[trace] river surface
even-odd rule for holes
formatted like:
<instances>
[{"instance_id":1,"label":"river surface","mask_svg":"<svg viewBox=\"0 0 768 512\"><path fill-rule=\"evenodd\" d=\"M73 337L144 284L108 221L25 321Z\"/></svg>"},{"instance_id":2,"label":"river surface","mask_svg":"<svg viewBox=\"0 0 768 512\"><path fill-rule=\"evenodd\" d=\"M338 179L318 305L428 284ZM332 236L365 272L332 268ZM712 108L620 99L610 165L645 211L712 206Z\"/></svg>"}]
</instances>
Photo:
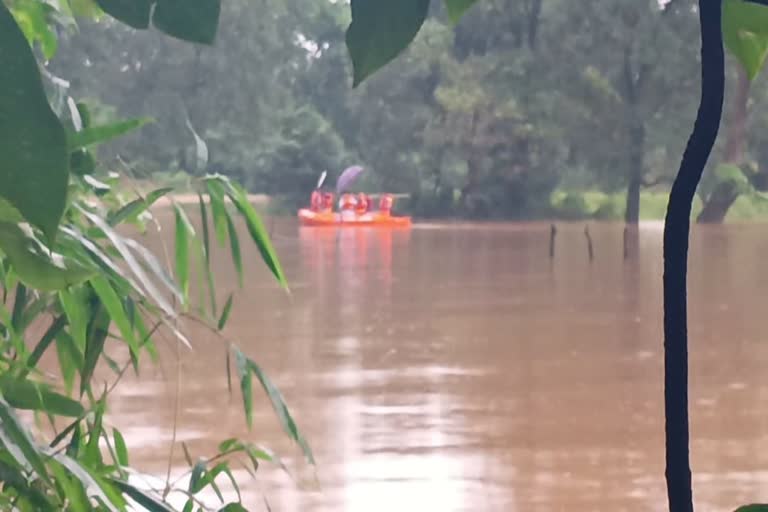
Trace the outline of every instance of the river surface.
<instances>
[{"instance_id":1,"label":"river surface","mask_svg":"<svg viewBox=\"0 0 768 512\"><path fill-rule=\"evenodd\" d=\"M623 259L621 226L592 225L595 260L589 261L582 225L559 225L555 258L550 261L548 224L454 225L415 225L411 231L302 228L288 221L275 224L275 243L291 286L290 297L275 285L252 247L245 252L247 280L236 300L226 335L262 366L280 388L317 461L314 471L283 433L260 389L255 389L254 429L247 430L237 387L228 395L224 342L192 323L187 326L195 351L184 351L177 366L171 350L164 350L163 364L119 386L109 420L122 430L131 449L133 465L164 478L169 459L174 477L186 470L180 440L185 442L193 458L214 454L218 442L236 435L280 453L292 475L263 464L255 481L241 472L244 501L255 510L265 510L264 497L275 512L646 511L664 509L661 277L661 223L642 224L635 254ZM768 228L758 225L694 228L690 270L692 453L698 511L727 511L742 503L768 499ZM220 305L238 284L225 250L214 258ZM177 445L171 457L167 448L175 425Z\"/></svg>"}]
</instances>

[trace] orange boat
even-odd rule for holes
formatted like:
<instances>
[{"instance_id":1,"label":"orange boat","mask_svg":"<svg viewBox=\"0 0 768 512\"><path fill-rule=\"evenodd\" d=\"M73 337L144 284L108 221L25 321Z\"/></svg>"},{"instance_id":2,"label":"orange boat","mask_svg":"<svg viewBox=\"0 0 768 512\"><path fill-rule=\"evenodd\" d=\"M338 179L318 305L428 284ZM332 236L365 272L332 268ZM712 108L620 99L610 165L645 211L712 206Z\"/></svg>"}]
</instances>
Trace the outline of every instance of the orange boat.
<instances>
[{"instance_id":1,"label":"orange boat","mask_svg":"<svg viewBox=\"0 0 768 512\"><path fill-rule=\"evenodd\" d=\"M403 216L392 216L391 211L395 198L390 194L381 195L378 211L368 211L370 200L365 194L361 194L356 198L349 193L341 197L340 212L333 212L333 194L327 193L322 195L316 190L312 195L310 208L303 208L298 211L299 220L302 225L307 226L370 227L407 227L411 225L411 217Z\"/></svg>"},{"instance_id":2,"label":"orange boat","mask_svg":"<svg viewBox=\"0 0 768 512\"><path fill-rule=\"evenodd\" d=\"M411 218L402 216L394 216L383 214L376 212L359 215L347 216L341 213L331 212L316 212L309 209L301 209L298 213L300 223L305 226L336 226L353 227L358 226L381 227L406 227L411 225Z\"/></svg>"}]
</instances>

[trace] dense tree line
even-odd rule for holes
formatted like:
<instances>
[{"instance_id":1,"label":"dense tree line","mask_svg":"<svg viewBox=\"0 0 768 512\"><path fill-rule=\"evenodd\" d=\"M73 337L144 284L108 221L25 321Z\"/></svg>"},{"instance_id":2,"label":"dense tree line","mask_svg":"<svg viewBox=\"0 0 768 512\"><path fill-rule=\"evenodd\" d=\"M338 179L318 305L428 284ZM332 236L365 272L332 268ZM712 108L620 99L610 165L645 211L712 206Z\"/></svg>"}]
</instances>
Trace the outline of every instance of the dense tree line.
<instances>
[{"instance_id":1,"label":"dense tree line","mask_svg":"<svg viewBox=\"0 0 768 512\"><path fill-rule=\"evenodd\" d=\"M49 66L54 73L70 79L77 94L104 102L93 111L108 116L112 110L124 116L151 114L156 120L134 135L101 151L102 162L109 162L117 154L143 155L130 163L139 176L180 170L194 174L216 171L236 177L250 190L282 197L291 207L304 202L321 171L337 172L356 162L370 169L360 187L409 193L414 214L484 218L525 218L569 214L575 200L575 215L586 214L573 197L553 206L552 191L593 189L626 195L625 204L600 204L598 215L638 221L641 190L667 190L694 114L698 90L697 49L687 43L696 38L697 22L693 1L600 0L586 4L561 0L490 0L476 5L456 28L438 3L416 40L402 58L353 90L344 38L350 15L346 4L305 0L264 0L262 6L234 0L223 5L221 24L226 27L212 47L186 45L153 33L132 34L132 29L106 20L82 25L64 36L60 44L67 47ZM745 171L715 165L734 159L733 149L720 148L700 194L705 202L726 184L731 196L751 191L760 178L760 164L768 165L763 130L739 131ZM768 99L758 79L752 84L749 123L760 126L768 123L764 106ZM204 170L195 159L195 139L188 122L207 143L211 154Z\"/></svg>"}]
</instances>

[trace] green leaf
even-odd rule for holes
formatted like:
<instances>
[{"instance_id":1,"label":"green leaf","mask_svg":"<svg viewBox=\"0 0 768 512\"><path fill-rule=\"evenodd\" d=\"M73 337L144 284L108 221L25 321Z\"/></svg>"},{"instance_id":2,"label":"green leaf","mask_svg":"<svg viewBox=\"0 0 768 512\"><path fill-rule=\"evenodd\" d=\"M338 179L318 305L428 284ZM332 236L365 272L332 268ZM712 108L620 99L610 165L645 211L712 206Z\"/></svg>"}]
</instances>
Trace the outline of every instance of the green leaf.
<instances>
[{"instance_id":1,"label":"green leaf","mask_svg":"<svg viewBox=\"0 0 768 512\"><path fill-rule=\"evenodd\" d=\"M458 22L465 12L476 3L477 0L444 0L444 1L449 17L454 24Z\"/></svg>"},{"instance_id":2,"label":"green leaf","mask_svg":"<svg viewBox=\"0 0 768 512\"><path fill-rule=\"evenodd\" d=\"M123 497L113 488L111 483L100 476L96 474L92 474L87 467L82 466L78 461L64 454L59 453L55 453L51 456L61 464L74 476L80 481L84 488L90 492L90 495L96 497L110 512L117 512L125 507L126 503Z\"/></svg>"},{"instance_id":3,"label":"green leaf","mask_svg":"<svg viewBox=\"0 0 768 512\"><path fill-rule=\"evenodd\" d=\"M22 31L29 42L30 46L34 46L37 41L45 59L50 60L56 52L57 48L57 38L55 33L51 28L49 21L50 15L53 11L53 7L47 3L29 0L18 0L12 3L12 13Z\"/></svg>"},{"instance_id":4,"label":"green leaf","mask_svg":"<svg viewBox=\"0 0 768 512\"><path fill-rule=\"evenodd\" d=\"M253 417L252 375L249 369L247 357L237 348L233 348L236 364L237 371L240 381L240 386L243 399L246 422L249 428L252 428Z\"/></svg>"},{"instance_id":5,"label":"green leaf","mask_svg":"<svg viewBox=\"0 0 768 512\"><path fill-rule=\"evenodd\" d=\"M761 71L768 55L768 25L755 23L755 19L768 23L768 7L738 0L725 0L723 6L722 30L725 45L743 66L751 82Z\"/></svg>"},{"instance_id":6,"label":"green leaf","mask_svg":"<svg viewBox=\"0 0 768 512\"><path fill-rule=\"evenodd\" d=\"M250 235L260 252L263 260L281 285L288 290L288 285L278 258L276 254L267 232L260 218L249 201L246 193L240 188L230 183L230 198L245 220ZM230 238L232 232L230 229Z\"/></svg>"},{"instance_id":7,"label":"green leaf","mask_svg":"<svg viewBox=\"0 0 768 512\"><path fill-rule=\"evenodd\" d=\"M280 422L286 434L298 444L310 464L315 464L314 456L308 444L300 432L280 392L256 363L249 359L247 362L248 366L258 379L267 395Z\"/></svg>"},{"instance_id":8,"label":"green leaf","mask_svg":"<svg viewBox=\"0 0 768 512\"><path fill-rule=\"evenodd\" d=\"M152 0L96 0L103 11L120 21L136 29L145 29L149 27Z\"/></svg>"},{"instance_id":9,"label":"green leaf","mask_svg":"<svg viewBox=\"0 0 768 512\"><path fill-rule=\"evenodd\" d=\"M218 26L220 14L220 0L158 0L152 18L153 25L158 29L171 36L187 41L204 44L212 44L215 38Z\"/></svg>"},{"instance_id":10,"label":"green leaf","mask_svg":"<svg viewBox=\"0 0 768 512\"><path fill-rule=\"evenodd\" d=\"M59 292L59 299L69 324L72 337L81 351L85 349L88 323L88 289L84 287L74 287Z\"/></svg>"},{"instance_id":11,"label":"green leaf","mask_svg":"<svg viewBox=\"0 0 768 512\"><path fill-rule=\"evenodd\" d=\"M62 486L65 495L74 512L89 512L91 508L88 503L88 498L84 489L80 482L69 475L63 466L53 461L49 466L58 484Z\"/></svg>"},{"instance_id":12,"label":"green leaf","mask_svg":"<svg viewBox=\"0 0 768 512\"><path fill-rule=\"evenodd\" d=\"M230 215L227 212L226 216L226 220L230 244L230 253L237 273L239 285L242 289L243 285L244 277L241 251L239 241L239 237L237 233L237 229Z\"/></svg>"},{"instance_id":13,"label":"green leaf","mask_svg":"<svg viewBox=\"0 0 768 512\"><path fill-rule=\"evenodd\" d=\"M46 331L27 360L26 365L28 370L36 367L37 363L44 353L55 339L62 334L62 330L66 323L66 318L63 316L58 316L52 323L50 327ZM23 371L21 375L27 375Z\"/></svg>"},{"instance_id":14,"label":"green leaf","mask_svg":"<svg viewBox=\"0 0 768 512\"><path fill-rule=\"evenodd\" d=\"M165 187L153 191L146 195L146 197L136 199L127 204L108 216L108 223L112 226L116 226L126 220L131 220L136 218L142 213L152 206L156 201L173 191L173 188Z\"/></svg>"},{"instance_id":15,"label":"green leaf","mask_svg":"<svg viewBox=\"0 0 768 512\"><path fill-rule=\"evenodd\" d=\"M228 504L222 508L220 508L218 512L247 512L249 511L245 508L239 503L230 503Z\"/></svg>"},{"instance_id":16,"label":"green leaf","mask_svg":"<svg viewBox=\"0 0 768 512\"><path fill-rule=\"evenodd\" d=\"M172 508L158 498L146 491L137 488L129 483L114 479L113 478L112 483L128 496L141 506L145 508L147 512L177 512Z\"/></svg>"},{"instance_id":17,"label":"green leaf","mask_svg":"<svg viewBox=\"0 0 768 512\"><path fill-rule=\"evenodd\" d=\"M203 249L205 272L212 314L215 315L217 310L215 287L210 261L211 253L210 237L207 208L203 196L198 194L202 230L203 234Z\"/></svg>"},{"instance_id":18,"label":"green leaf","mask_svg":"<svg viewBox=\"0 0 768 512\"><path fill-rule=\"evenodd\" d=\"M73 174L80 176L91 174L94 172L96 166L96 162L91 152L85 149L77 149L72 152L70 156L70 169Z\"/></svg>"},{"instance_id":19,"label":"green leaf","mask_svg":"<svg viewBox=\"0 0 768 512\"><path fill-rule=\"evenodd\" d=\"M0 166L0 194L32 224L40 228L49 241L53 240L65 207L68 188L69 159L64 128L48 103L39 72L37 62L25 38L4 3L0 3L0 64L4 77L0 82L0 152L3 156Z\"/></svg>"},{"instance_id":20,"label":"green leaf","mask_svg":"<svg viewBox=\"0 0 768 512\"><path fill-rule=\"evenodd\" d=\"M117 122L105 125L88 127L78 132L69 132L68 143L70 151L78 149L100 144L107 141L121 136L139 128L145 124L154 121L150 118L136 118Z\"/></svg>"},{"instance_id":21,"label":"green leaf","mask_svg":"<svg viewBox=\"0 0 768 512\"><path fill-rule=\"evenodd\" d=\"M89 282L98 296L111 319L117 326L123 339L127 344L133 354L138 354L139 348L134 332L133 327L126 313L125 309L121 300L109 281L104 276L98 276Z\"/></svg>"},{"instance_id":22,"label":"green leaf","mask_svg":"<svg viewBox=\"0 0 768 512\"><path fill-rule=\"evenodd\" d=\"M206 186L209 196L216 235L220 247L224 247L227 237L227 214L224 202L224 192L219 183L213 180L206 180Z\"/></svg>"},{"instance_id":23,"label":"green leaf","mask_svg":"<svg viewBox=\"0 0 768 512\"><path fill-rule=\"evenodd\" d=\"M191 494L195 494L199 492L202 488L200 484L201 479L204 473L206 468L206 464L204 460L199 460L194 466L191 475L188 487L188 489Z\"/></svg>"},{"instance_id":24,"label":"green leaf","mask_svg":"<svg viewBox=\"0 0 768 512\"><path fill-rule=\"evenodd\" d=\"M92 315L89 325L83 366L81 372L81 395L90 387L90 381L99 358L102 354L105 341L108 334L109 318L102 306L98 305L96 310Z\"/></svg>"},{"instance_id":25,"label":"green leaf","mask_svg":"<svg viewBox=\"0 0 768 512\"><path fill-rule=\"evenodd\" d=\"M24 379L17 379L6 374L0 378L0 390L8 403L16 409L20 409L40 411L59 416L78 417L84 415L84 409L80 403L65 396L49 390L47 386Z\"/></svg>"},{"instance_id":26,"label":"green leaf","mask_svg":"<svg viewBox=\"0 0 768 512\"><path fill-rule=\"evenodd\" d=\"M52 254L36 239L23 232L18 225L0 222L0 248L6 255L20 280L30 287L43 291L57 291L80 283L90 278L95 273L94 269L88 268L70 259L57 254Z\"/></svg>"},{"instance_id":27,"label":"green leaf","mask_svg":"<svg viewBox=\"0 0 768 512\"><path fill-rule=\"evenodd\" d=\"M221 331L225 327L228 320L233 302L233 294L230 294L226 302L223 310L218 322L217 328Z\"/></svg>"},{"instance_id":28,"label":"green leaf","mask_svg":"<svg viewBox=\"0 0 768 512\"><path fill-rule=\"evenodd\" d=\"M73 388L76 369L81 367L83 359L82 353L77 348L74 342L67 332L61 332L56 338L57 342L56 349L63 380L65 390L69 395Z\"/></svg>"},{"instance_id":29,"label":"green leaf","mask_svg":"<svg viewBox=\"0 0 768 512\"><path fill-rule=\"evenodd\" d=\"M749 505L741 506L734 512L768 512L768 505L764 504L751 504Z\"/></svg>"},{"instance_id":30,"label":"green leaf","mask_svg":"<svg viewBox=\"0 0 768 512\"><path fill-rule=\"evenodd\" d=\"M128 452L126 444L123 436L119 430L113 427L113 435L117 460L118 463L123 466L128 466L129 464Z\"/></svg>"},{"instance_id":31,"label":"green leaf","mask_svg":"<svg viewBox=\"0 0 768 512\"><path fill-rule=\"evenodd\" d=\"M33 469L41 479L48 482L49 480L41 455L27 433L27 429L22 425L8 403L4 400L0 398L0 440L5 448L18 463L24 467Z\"/></svg>"},{"instance_id":32,"label":"green leaf","mask_svg":"<svg viewBox=\"0 0 768 512\"><path fill-rule=\"evenodd\" d=\"M398 56L414 39L425 20L429 9L429 0L391 0L383 1L361 0L351 0L352 21L346 33L346 42L354 70L353 88L357 86L369 76Z\"/></svg>"},{"instance_id":33,"label":"green leaf","mask_svg":"<svg viewBox=\"0 0 768 512\"><path fill-rule=\"evenodd\" d=\"M175 250L176 274L177 280L181 288L182 295L185 305L188 301L189 289L189 237L194 235L193 229L184 211L178 205L174 205L175 215Z\"/></svg>"}]
</instances>

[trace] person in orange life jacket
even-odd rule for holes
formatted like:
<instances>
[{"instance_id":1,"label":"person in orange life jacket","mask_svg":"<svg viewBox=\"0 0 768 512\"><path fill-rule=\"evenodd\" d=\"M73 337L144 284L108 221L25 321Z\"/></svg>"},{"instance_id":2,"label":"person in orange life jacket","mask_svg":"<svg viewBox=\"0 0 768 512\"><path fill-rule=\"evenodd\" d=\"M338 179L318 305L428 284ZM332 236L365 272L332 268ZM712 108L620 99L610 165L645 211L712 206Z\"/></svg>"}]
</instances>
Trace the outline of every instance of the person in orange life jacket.
<instances>
[{"instance_id":1,"label":"person in orange life jacket","mask_svg":"<svg viewBox=\"0 0 768 512\"><path fill-rule=\"evenodd\" d=\"M354 211L357 205L357 201L354 195L348 193L342 195L339 202L339 206L341 211Z\"/></svg>"},{"instance_id":2,"label":"person in orange life jacket","mask_svg":"<svg viewBox=\"0 0 768 512\"><path fill-rule=\"evenodd\" d=\"M370 205L370 200L367 194L361 193L357 197L356 213L359 215L363 215L368 212Z\"/></svg>"},{"instance_id":3,"label":"person in orange life jacket","mask_svg":"<svg viewBox=\"0 0 768 512\"><path fill-rule=\"evenodd\" d=\"M389 216L393 207L394 199L391 194L383 194L380 199L379 204L379 210L382 215Z\"/></svg>"},{"instance_id":4,"label":"person in orange life jacket","mask_svg":"<svg viewBox=\"0 0 768 512\"><path fill-rule=\"evenodd\" d=\"M328 213L332 212L333 208L334 200L334 194L330 192L325 192L322 197L322 210L324 213Z\"/></svg>"},{"instance_id":5,"label":"person in orange life jacket","mask_svg":"<svg viewBox=\"0 0 768 512\"><path fill-rule=\"evenodd\" d=\"M318 212L322 209L323 203L323 198L322 193L318 190L314 190L311 195L310 204L310 210L314 212Z\"/></svg>"}]
</instances>

